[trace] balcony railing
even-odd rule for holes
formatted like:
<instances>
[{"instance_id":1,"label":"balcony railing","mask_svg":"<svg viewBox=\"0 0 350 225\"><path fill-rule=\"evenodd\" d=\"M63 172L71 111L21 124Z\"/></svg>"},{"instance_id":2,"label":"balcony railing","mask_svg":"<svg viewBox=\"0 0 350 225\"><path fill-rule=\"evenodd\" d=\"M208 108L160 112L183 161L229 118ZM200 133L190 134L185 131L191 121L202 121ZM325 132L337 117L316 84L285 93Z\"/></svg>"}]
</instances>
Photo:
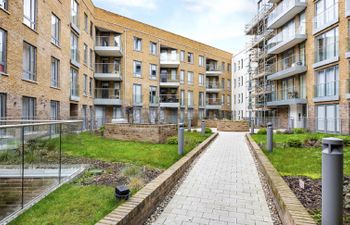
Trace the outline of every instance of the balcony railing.
<instances>
[{"instance_id":1,"label":"balcony railing","mask_svg":"<svg viewBox=\"0 0 350 225\"><path fill-rule=\"evenodd\" d=\"M319 46L315 48L315 63L316 63L330 59L335 58L333 57L338 57L339 53L339 42L337 41L333 41L335 42L330 43L325 46Z\"/></svg>"},{"instance_id":2,"label":"balcony railing","mask_svg":"<svg viewBox=\"0 0 350 225\"><path fill-rule=\"evenodd\" d=\"M336 3L331 5L323 11L314 16L313 20L313 24L314 32L318 32L317 31L322 29L326 27L324 26L331 25L329 24L338 19L338 2L334 2Z\"/></svg>"},{"instance_id":3,"label":"balcony railing","mask_svg":"<svg viewBox=\"0 0 350 225\"><path fill-rule=\"evenodd\" d=\"M335 96L339 95L339 81L334 81L330 82L322 83L314 85L314 97L324 97Z\"/></svg>"},{"instance_id":4,"label":"balcony railing","mask_svg":"<svg viewBox=\"0 0 350 225\"><path fill-rule=\"evenodd\" d=\"M282 43L292 39L296 37L296 35L301 34L301 35L306 34L306 28L305 24L301 24L296 28L287 32L286 32L283 30L281 31L268 41L267 45L267 49L268 51L272 49L274 47Z\"/></svg>"},{"instance_id":5,"label":"balcony railing","mask_svg":"<svg viewBox=\"0 0 350 225\"><path fill-rule=\"evenodd\" d=\"M271 99L267 100L273 102L279 101L283 101L299 99L303 99L305 97L300 95L300 92L292 88L288 88L286 89L281 89L277 91L273 91L271 94Z\"/></svg>"},{"instance_id":6,"label":"balcony railing","mask_svg":"<svg viewBox=\"0 0 350 225\"><path fill-rule=\"evenodd\" d=\"M160 94L160 103L179 103L179 98L177 94Z\"/></svg>"},{"instance_id":7,"label":"balcony railing","mask_svg":"<svg viewBox=\"0 0 350 225\"><path fill-rule=\"evenodd\" d=\"M222 105L222 102L220 98L206 98L206 104L209 105Z\"/></svg>"},{"instance_id":8,"label":"balcony railing","mask_svg":"<svg viewBox=\"0 0 350 225\"><path fill-rule=\"evenodd\" d=\"M108 36L96 36L96 46L105 47L119 47L120 49L122 48L122 44L121 37L120 35L112 35Z\"/></svg>"},{"instance_id":9,"label":"balcony railing","mask_svg":"<svg viewBox=\"0 0 350 225\"><path fill-rule=\"evenodd\" d=\"M167 73L162 73L160 74L161 82L167 83L168 82L179 82L179 78L177 74Z\"/></svg>"},{"instance_id":10,"label":"balcony railing","mask_svg":"<svg viewBox=\"0 0 350 225\"><path fill-rule=\"evenodd\" d=\"M164 52L160 54L160 61L163 62L180 62L180 58L178 53L164 53Z\"/></svg>"},{"instance_id":11,"label":"balcony railing","mask_svg":"<svg viewBox=\"0 0 350 225\"><path fill-rule=\"evenodd\" d=\"M271 67L275 68L274 71L277 72L283 71L288 69L291 68L298 66L305 66L305 61L303 60L299 60L298 57L292 54L284 58L280 59L272 64Z\"/></svg>"},{"instance_id":12,"label":"balcony railing","mask_svg":"<svg viewBox=\"0 0 350 225\"><path fill-rule=\"evenodd\" d=\"M110 74L115 74L119 76L120 76L121 72L121 65L118 63L95 63L95 73Z\"/></svg>"},{"instance_id":13,"label":"balcony railing","mask_svg":"<svg viewBox=\"0 0 350 225\"><path fill-rule=\"evenodd\" d=\"M108 88L95 88L95 98L104 99L121 99L121 91L120 89Z\"/></svg>"},{"instance_id":14,"label":"balcony railing","mask_svg":"<svg viewBox=\"0 0 350 225\"><path fill-rule=\"evenodd\" d=\"M219 82L207 82L206 84L206 88L209 89L221 89L222 87Z\"/></svg>"},{"instance_id":15,"label":"balcony railing","mask_svg":"<svg viewBox=\"0 0 350 225\"><path fill-rule=\"evenodd\" d=\"M223 71L223 69L221 65L213 64L207 64L206 66L206 70L210 72Z\"/></svg>"}]
</instances>

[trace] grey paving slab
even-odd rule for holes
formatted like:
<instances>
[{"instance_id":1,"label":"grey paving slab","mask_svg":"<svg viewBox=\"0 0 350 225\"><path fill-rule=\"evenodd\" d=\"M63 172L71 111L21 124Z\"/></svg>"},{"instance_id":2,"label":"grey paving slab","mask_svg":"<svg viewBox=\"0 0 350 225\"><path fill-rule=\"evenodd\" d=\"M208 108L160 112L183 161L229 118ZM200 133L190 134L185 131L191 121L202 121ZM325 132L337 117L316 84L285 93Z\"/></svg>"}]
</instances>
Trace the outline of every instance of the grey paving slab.
<instances>
[{"instance_id":1,"label":"grey paving slab","mask_svg":"<svg viewBox=\"0 0 350 225\"><path fill-rule=\"evenodd\" d=\"M245 142L244 133L220 133L218 137L200 157L163 212L154 224L156 225L193 224L246 224L250 225L261 224L271 225L273 224L254 161Z\"/></svg>"}]
</instances>

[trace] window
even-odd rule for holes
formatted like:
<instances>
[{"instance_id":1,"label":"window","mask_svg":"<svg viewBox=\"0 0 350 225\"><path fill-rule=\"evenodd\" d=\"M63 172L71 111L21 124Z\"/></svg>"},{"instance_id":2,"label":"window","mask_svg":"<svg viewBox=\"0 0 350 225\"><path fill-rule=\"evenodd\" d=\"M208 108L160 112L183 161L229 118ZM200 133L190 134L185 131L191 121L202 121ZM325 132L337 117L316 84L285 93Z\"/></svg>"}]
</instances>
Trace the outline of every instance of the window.
<instances>
[{"instance_id":1,"label":"window","mask_svg":"<svg viewBox=\"0 0 350 225\"><path fill-rule=\"evenodd\" d=\"M79 25L79 21L78 17L79 19L78 12L79 14L78 9L78 4L76 0L71 0L71 23L77 27L78 29Z\"/></svg>"},{"instance_id":2,"label":"window","mask_svg":"<svg viewBox=\"0 0 350 225\"><path fill-rule=\"evenodd\" d=\"M90 36L93 37L93 32L94 34L93 30L94 32L94 25L92 21L90 21Z\"/></svg>"},{"instance_id":3,"label":"window","mask_svg":"<svg viewBox=\"0 0 350 225\"><path fill-rule=\"evenodd\" d=\"M89 95L92 96L93 94L93 79L91 78L89 78Z\"/></svg>"},{"instance_id":4,"label":"window","mask_svg":"<svg viewBox=\"0 0 350 225\"><path fill-rule=\"evenodd\" d=\"M150 79L155 80L157 79L157 65L153 64L150 64Z\"/></svg>"},{"instance_id":5,"label":"window","mask_svg":"<svg viewBox=\"0 0 350 225\"><path fill-rule=\"evenodd\" d=\"M185 61L185 51L181 50L180 53L180 61L183 62Z\"/></svg>"},{"instance_id":6,"label":"window","mask_svg":"<svg viewBox=\"0 0 350 225\"><path fill-rule=\"evenodd\" d=\"M228 90L231 91L231 80L228 80L227 85Z\"/></svg>"},{"instance_id":7,"label":"window","mask_svg":"<svg viewBox=\"0 0 350 225\"><path fill-rule=\"evenodd\" d=\"M51 87L53 87L58 88L59 86L59 74L60 70L59 72L60 61L57 59L53 57L51 59Z\"/></svg>"},{"instance_id":8,"label":"window","mask_svg":"<svg viewBox=\"0 0 350 225\"><path fill-rule=\"evenodd\" d=\"M335 96L339 94L338 86L339 86L338 78L339 80L339 71L338 66L334 66L323 70L317 71L316 76L316 96L314 97L318 97Z\"/></svg>"},{"instance_id":9,"label":"window","mask_svg":"<svg viewBox=\"0 0 350 225\"><path fill-rule=\"evenodd\" d=\"M134 84L133 87L133 101L134 105L138 105L142 104L142 86L138 84Z\"/></svg>"},{"instance_id":10,"label":"window","mask_svg":"<svg viewBox=\"0 0 350 225\"><path fill-rule=\"evenodd\" d=\"M186 71L182 70L180 72L180 83L183 84L185 83L185 72Z\"/></svg>"},{"instance_id":11,"label":"window","mask_svg":"<svg viewBox=\"0 0 350 225\"><path fill-rule=\"evenodd\" d=\"M231 105L231 96L229 94L227 97L227 105Z\"/></svg>"},{"instance_id":12,"label":"window","mask_svg":"<svg viewBox=\"0 0 350 225\"><path fill-rule=\"evenodd\" d=\"M199 86L204 86L204 75L203 74L199 74Z\"/></svg>"},{"instance_id":13,"label":"window","mask_svg":"<svg viewBox=\"0 0 350 225\"><path fill-rule=\"evenodd\" d=\"M223 94L221 97L221 104L224 105L225 103L225 99Z\"/></svg>"},{"instance_id":14,"label":"window","mask_svg":"<svg viewBox=\"0 0 350 225\"><path fill-rule=\"evenodd\" d=\"M315 57L316 61L314 62L318 62L322 61L336 57L338 57L339 53L339 49L338 42L339 36L338 27L336 28L331 30L327 32L316 37L316 44L315 42L316 50L316 55Z\"/></svg>"},{"instance_id":15,"label":"window","mask_svg":"<svg viewBox=\"0 0 350 225\"><path fill-rule=\"evenodd\" d=\"M142 77L142 62L138 61L134 61L133 64L133 69L135 78L136 77Z\"/></svg>"},{"instance_id":16,"label":"window","mask_svg":"<svg viewBox=\"0 0 350 225\"><path fill-rule=\"evenodd\" d=\"M190 53L189 51L188 56L188 63L189 63L193 64L194 62L193 53Z\"/></svg>"},{"instance_id":17,"label":"window","mask_svg":"<svg viewBox=\"0 0 350 225\"><path fill-rule=\"evenodd\" d=\"M59 118L59 102L57 101L50 101L50 116L51 118L49 119L54 120L59 120L60 116Z\"/></svg>"},{"instance_id":18,"label":"window","mask_svg":"<svg viewBox=\"0 0 350 225\"><path fill-rule=\"evenodd\" d=\"M84 15L84 29L88 34L88 16L85 12Z\"/></svg>"},{"instance_id":19,"label":"window","mask_svg":"<svg viewBox=\"0 0 350 225\"><path fill-rule=\"evenodd\" d=\"M140 38L134 37L134 50L137 51L142 51L142 39Z\"/></svg>"},{"instance_id":20,"label":"window","mask_svg":"<svg viewBox=\"0 0 350 225\"><path fill-rule=\"evenodd\" d=\"M228 70L227 68L228 72L230 72L231 74L232 70L232 65L231 64L227 64L228 68Z\"/></svg>"},{"instance_id":21,"label":"window","mask_svg":"<svg viewBox=\"0 0 350 225\"><path fill-rule=\"evenodd\" d=\"M334 20L338 19L338 1L336 0L320 0L315 3L315 10L314 25L314 29L316 30L320 29L324 26L326 26L333 22Z\"/></svg>"},{"instance_id":22,"label":"window","mask_svg":"<svg viewBox=\"0 0 350 225\"><path fill-rule=\"evenodd\" d=\"M199 65L200 67L204 67L204 56L199 56Z\"/></svg>"},{"instance_id":23,"label":"window","mask_svg":"<svg viewBox=\"0 0 350 225\"><path fill-rule=\"evenodd\" d=\"M193 91L188 91L188 107L193 107L194 106L193 97Z\"/></svg>"},{"instance_id":24,"label":"window","mask_svg":"<svg viewBox=\"0 0 350 225\"><path fill-rule=\"evenodd\" d=\"M83 86L83 92L84 96L87 96L87 87L88 77L85 73L84 75Z\"/></svg>"},{"instance_id":25,"label":"window","mask_svg":"<svg viewBox=\"0 0 350 225\"><path fill-rule=\"evenodd\" d=\"M36 81L36 48L33 46L25 42L24 41L23 52L23 79L27 80Z\"/></svg>"},{"instance_id":26,"label":"window","mask_svg":"<svg viewBox=\"0 0 350 225\"><path fill-rule=\"evenodd\" d=\"M199 92L199 105L200 107L204 107L205 106L204 97L204 93L203 92Z\"/></svg>"},{"instance_id":27,"label":"window","mask_svg":"<svg viewBox=\"0 0 350 225\"><path fill-rule=\"evenodd\" d=\"M22 100L22 119L27 120L32 120L36 119L36 99L31 97L23 97Z\"/></svg>"},{"instance_id":28,"label":"window","mask_svg":"<svg viewBox=\"0 0 350 225\"><path fill-rule=\"evenodd\" d=\"M183 90L181 90L180 95L180 104L182 107L185 106L185 91Z\"/></svg>"},{"instance_id":29,"label":"window","mask_svg":"<svg viewBox=\"0 0 350 225\"><path fill-rule=\"evenodd\" d=\"M86 43L85 42L83 47L84 55L84 64L87 64L88 58L88 47Z\"/></svg>"},{"instance_id":30,"label":"window","mask_svg":"<svg viewBox=\"0 0 350 225\"><path fill-rule=\"evenodd\" d=\"M157 104L157 87L153 86L150 86L149 91L149 103L152 104Z\"/></svg>"},{"instance_id":31,"label":"window","mask_svg":"<svg viewBox=\"0 0 350 225\"><path fill-rule=\"evenodd\" d=\"M7 5L7 0L0 0L0 8L5 9L7 10L8 6Z\"/></svg>"},{"instance_id":32,"label":"window","mask_svg":"<svg viewBox=\"0 0 350 225\"><path fill-rule=\"evenodd\" d=\"M7 99L7 95L4 93L0 93L0 119L4 119L6 118L7 102L6 103Z\"/></svg>"},{"instance_id":33,"label":"window","mask_svg":"<svg viewBox=\"0 0 350 225\"><path fill-rule=\"evenodd\" d=\"M153 42L150 42L150 54L155 55L157 55L157 43Z\"/></svg>"},{"instance_id":34,"label":"window","mask_svg":"<svg viewBox=\"0 0 350 225\"><path fill-rule=\"evenodd\" d=\"M188 84L193 84L193 79L194 75L193 72L188 72Z\"/></svg>"},{"instance_id":35,"label":"window","mask_svg":"<svg viewBox=\"0 0 350 225\"><path fill-rule=\"evenodd\" d=\"M51 37L52 37L51 39L52 43L58 46L59 46L60 42L60 19L56 16L52 14L51 19L51 34L52 32Z\"/></svg>"},{"instance_id":36,"label":"window","mask_svg":"<svg viewBox=\"0 0 350 225\"><path fill-rule=\"evenodd\" d=\"M0 73L6 73L6 64L7 52L6 39L7 35L6 31L5 31L0 28Z\"/></svg>"},{"instance_id":37,"label":"window","mask_svg":"<svg viewBox=\"0 0 350 225\"><path fill-rule=\"evenodd\" d=\"M90 68L93 68L93 57L94 59L93 54L94 54L92 49L91 48L89 53L90 59L89 57L90 61Z\"/></svg>"},{"instance_id":38,"label":"window","mask_svg":"<svg viewBox=\"0 0 350 225\"><path fill-rule=\"evenodd\" d=\"M77 35L75 35L72 31L71 33L71 59L72 61L77 63L79 62L78 45L78 39Z\"/></svg>"},{"instance_id":39,"label":"window","mask_svg":"<svg viewBox=\"0 0 350 225\"><path fill-rule=\"evenodd\" d=\"M224 88L225 86L225 80L226 79L222 78L221 83L221 88Z\"/></svg>"},{"instance_id":40,"label":"window","mask_svg":"<svg viewBox=\"0 0 350 225\"><path fill-rule=\"evenodd\" d=\"M23 7L24 11L23 16L23 23L25 24L32 29L36 29L36 22L37 4L36 0L23 0Z\"/></svg>"},{"instance_id":41,"label":"window","mask_svg":"<svg viewBox=\"0 0 350 225\"><path fill-rule=\"evenodd\" d=\"M337 104L332 104L330 105L320 105L316 106L317 114L317 129L319 132L332 133L339 133L340 131L340 126L339 109L339 105Z\"/></svg>"},{"instance_id":42,"label":"window","mask_svg":"<svg viewBox=\"0 0 350 225\"><path fill-rule=\"evenodd\" d=\"M74 97L79 97L79 92L78 75L78 71L72 68L71 69L71 96Z\"/></svg>"}]
</instances>

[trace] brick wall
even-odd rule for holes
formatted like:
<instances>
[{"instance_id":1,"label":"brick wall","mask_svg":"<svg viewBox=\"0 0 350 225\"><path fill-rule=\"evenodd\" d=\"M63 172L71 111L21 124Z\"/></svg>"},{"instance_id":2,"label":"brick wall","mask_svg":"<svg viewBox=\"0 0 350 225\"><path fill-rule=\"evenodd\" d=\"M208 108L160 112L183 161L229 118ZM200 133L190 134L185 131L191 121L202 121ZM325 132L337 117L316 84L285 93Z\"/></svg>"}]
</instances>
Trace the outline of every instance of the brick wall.
<instances>
[{"instance_id":1,"label":"brick wall","mask_svg":"<svg viewBox=\"0 0 350 225\"><path fill-rule=\"evenodd\" d=\"M218 131L222 131L239 132L248 132L249 130L249 125L248 121L218 121L217 123L217 127Z\"/></svg>"},{"instance_id":2,"label":"brick wall","mask_svg":"<svg viewBox=\"0 0 350 225\"><path fill-rule=\"evenodd\" d=\"M111 139L119 140L134 141L139 141L155 143L165 143L168 137L177 135L177 125L154 125L148 124L144 125L136 124L106 124L105 126L104 137Z\"/></svg>"}]
</instances>

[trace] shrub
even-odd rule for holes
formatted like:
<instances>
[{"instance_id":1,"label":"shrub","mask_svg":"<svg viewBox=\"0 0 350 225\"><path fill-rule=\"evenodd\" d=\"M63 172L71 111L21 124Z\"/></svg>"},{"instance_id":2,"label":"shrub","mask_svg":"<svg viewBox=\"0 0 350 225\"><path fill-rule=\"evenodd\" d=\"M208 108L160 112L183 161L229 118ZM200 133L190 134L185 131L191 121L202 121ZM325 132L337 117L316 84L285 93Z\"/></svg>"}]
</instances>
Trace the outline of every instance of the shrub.
<instances>
[{"instance_id":1,"label":"shrub","mask_svg":"<svg viewBox=\"0 0 350 225\"><path fill-rule=\"evenodd\" d=\"M139 176L141 173L140 168L136 166L129 166L127 167L122 170L122 174L126 177L132 177Z\"/></svg>"},{"instance_id":2,"label":"shrub","mask_svg":"<svg viewBox=\"0 0 350 225\"><path fill-rule=\"evenodd\" d=\"M307 147L319 147L320 145L320 136L316 134L310 134L306 136L304 140L304 146Z\"/></svg>"},{"instance_id":3,"label":"shrub","mask_svg":"<svg viewBox=\"0 0 350 225\"><path fill-rule=\"evenodd\" d=\"M287 141L288 146L290 147L297 148L301 148L303 145L301 140L297 138L289 138Z\"/></svg>"},{"instance_id":4,"label":"shrub","mask_svg":"<svg viewBox=\"0 0 350 225\"><path fill-rule=\"evenodd\" d=\"M175 145L178 144L178 137L177 136L173 136L168 138L167 139L166 143L171 145Z\"/></svg>"},{"instance_id":5,"label":"shrub","mask_svg":"<svg viewBox=\"0 0 350 225\"><path fill-rule=\"evenodd\" d=\"M209 128L205 128L205 133L208 134L212 134L213 133L211 129Z\"/></svg>"},{"instance_id":6,"label":"shrub","mask_svg":"<svg viewBox=\"0 0 350 225\"><path fill-rule=\"evenodd\" d=\"M199 132L195 129L191 131L194 133L196 133Z\"/></svg>"},{"instance_id":7,"label":"shrub","mask_svg":"<svg viewBox=\"0 0 350 225\"><path fill-rule=\"evenodd\" d=\"M266 135L267 133L267 132L266 128L262 128L258 130L260 131L257 132L257 134L262 135Z\"/></svg>"},{"instance_id":8,"label":"shrub","mask_svg":"<svg viewBox=\"0 0 350 225\"><path fill-rule=\"evenodd\" d=\"M287 129L287 130L284 131L283 134L293 134L293 132Z\"/></svg>"},{"instance_id":9,"label":"shrub","mask_svg":"<svg viewBox=\"0 0 350 225\"><path fill-rule=\"evenodd\" d=\"M129 183L129 188L133 191L137 191L144 187L145 183L142 178L136 177L131 177Z\"/></svg>"},{"instance_id":10,"label":"shrub","mask_svg":"<svg viewBox=\"0 0 350 225\"><path fill-rule=\"evenodd\" d=\"M343 139L344 146L350 146L350 137L341 137L342 141Z\"/></svg>"},{"instance_id":11,"label":"shrub","mask_svg":"<svg viewBox=\"0 0 350 225\"><path fill-rule=\"evenodd\" d=\"M276 134L283 134L283 132L279 130L278 131L277 129Z\"/></svg>"},{"instance_id":12,"label":"shrub","mask_svg":"<svg viewBox=\"0 0 350 225\"><path fill-rule=\"evenodd\" d=\"M306 133L306 130L302 128L294 128L293 131L294 134L302 134Z\"/></svg>"}]
</instances>

